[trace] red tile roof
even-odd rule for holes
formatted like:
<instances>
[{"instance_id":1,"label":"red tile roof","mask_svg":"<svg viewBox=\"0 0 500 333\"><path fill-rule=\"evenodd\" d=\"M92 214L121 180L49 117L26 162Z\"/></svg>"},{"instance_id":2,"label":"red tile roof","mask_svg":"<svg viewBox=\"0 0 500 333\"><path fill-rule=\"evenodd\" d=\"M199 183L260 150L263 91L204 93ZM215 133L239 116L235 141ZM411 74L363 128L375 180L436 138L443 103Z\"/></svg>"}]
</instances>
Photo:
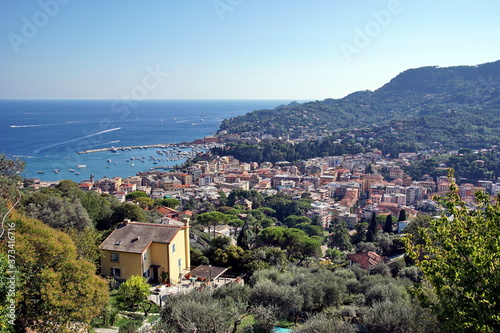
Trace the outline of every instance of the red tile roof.
<instances>
[{"instance_id":1,"label":"red tile roof","mask_svg":"<svg viewBox=\"0 0 500 333\"><path fill-rule=\"evenodd\" d=\"M353 254L349 254L348 257L352 262L358 264L361 268L365 269L369 269L372 266L374 266L381 262L388 262L389 260L388 258L384 256L380 256L380 255L372 251L368 251L366 252L362 252Z\"/></svg>"}]
</instances>

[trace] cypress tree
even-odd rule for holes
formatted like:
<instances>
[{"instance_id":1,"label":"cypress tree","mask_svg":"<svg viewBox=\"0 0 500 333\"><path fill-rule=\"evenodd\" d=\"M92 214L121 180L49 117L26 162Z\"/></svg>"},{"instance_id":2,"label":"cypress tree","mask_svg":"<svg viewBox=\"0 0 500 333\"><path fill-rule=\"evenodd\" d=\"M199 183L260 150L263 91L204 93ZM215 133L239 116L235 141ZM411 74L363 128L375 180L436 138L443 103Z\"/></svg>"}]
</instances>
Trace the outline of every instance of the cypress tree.
<instances>
[{"instance_id":1,"label":"cypress tree","mask_svg":"<svg viewBox=\"0 0 500 333\"><path fill-rule=\"evenodd\" d=\"M388 214L383 229L383 231L387 233L391 233L393 231L393 227L392 218L391 214Z\"/></svg>"},{"instance_id":2,"label":"cypress tree","mask_svg":"<svg viewBox=\"0 0 500 333\"><path fill-rule=\"evenodd\" d=\"M406 213L404 209L401 209L399 215L398 222L403 221L407 220L406 219Z\"/></svg>"}]
</instances>

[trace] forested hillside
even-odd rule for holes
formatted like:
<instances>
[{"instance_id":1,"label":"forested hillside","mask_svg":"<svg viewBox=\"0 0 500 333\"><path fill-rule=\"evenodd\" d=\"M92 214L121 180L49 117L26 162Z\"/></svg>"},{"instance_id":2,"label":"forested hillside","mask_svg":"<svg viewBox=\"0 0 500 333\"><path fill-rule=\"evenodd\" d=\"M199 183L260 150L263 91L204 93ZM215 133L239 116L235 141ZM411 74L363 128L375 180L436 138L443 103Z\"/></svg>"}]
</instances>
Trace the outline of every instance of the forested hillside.
<instances>
[{"instance_id":1,"label":"forested hillside","mask_svg":"<svg viewBox=\"0 0 500 333\"><path fill-rule=\"evenodd\" d=\"M240 116L224 120L219 130L231 133L257 135L270 134L274 136L288 136L294 139L304 135L333 135L340 129L349 130L362 127L375 140L383 140L385 146L394 142L405 144L418 141L419 148L435 148L437 144L448 148L467 147L474 148L488 144L499 144L497 135L500 125L500 61L474 66L461 66L444 68L434 67L425 67L404 71L378 90L356 92L340 99L328 99L300 104L293 103L270 110L259 110Z\"/></svg>"}]
</instances>

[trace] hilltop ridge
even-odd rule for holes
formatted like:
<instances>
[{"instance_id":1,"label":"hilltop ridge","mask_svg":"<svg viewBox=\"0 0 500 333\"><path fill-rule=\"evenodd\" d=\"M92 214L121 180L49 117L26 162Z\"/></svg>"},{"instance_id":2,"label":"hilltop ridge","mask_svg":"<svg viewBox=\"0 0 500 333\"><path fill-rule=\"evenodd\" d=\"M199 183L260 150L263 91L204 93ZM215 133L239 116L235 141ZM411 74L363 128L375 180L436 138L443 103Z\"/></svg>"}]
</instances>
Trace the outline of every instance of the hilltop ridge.
<instances>
[{"instance_id":1,"label":"hilltop ridge","mask_svg":"<svg viewBox=\"0 0 500 333\"><path fill-rule=\"evenodd\" d=\"M431 142L443 140L443 135L449 134L448 143L452 146L463 146L468 143L498 143L497 133L500 128L500 60L475 66L462 66L444 67L430 66L406 70L375 91L357 91L339 99L328 98L321 101L313 101L300 104L293 103L270 110L257 110L244 115L224 120L221 124L219 133L223 131L242 135L259 136L266 134L276 136L286 136L292 138L322 134L327 135L342 129L352 129L362 127L378 127L391 126L397 121L400 133L405 132L405 139L417 141L424 147L428 147ZM429 132L430 127L437 131L419 139L416 134Z\"/></svg>"}]
</instances>

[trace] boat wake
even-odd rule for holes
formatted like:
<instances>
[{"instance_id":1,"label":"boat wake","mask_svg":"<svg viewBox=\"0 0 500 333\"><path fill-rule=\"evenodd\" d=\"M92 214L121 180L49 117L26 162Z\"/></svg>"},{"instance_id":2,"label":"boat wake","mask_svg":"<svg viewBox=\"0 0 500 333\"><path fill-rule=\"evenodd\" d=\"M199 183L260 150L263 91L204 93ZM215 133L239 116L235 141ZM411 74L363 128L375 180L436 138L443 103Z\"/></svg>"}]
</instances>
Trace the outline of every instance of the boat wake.
<instances>
[{"instance_id":1,"label":"boat wake","mask_svg":"<svg viewBox=\"0 0 500 333\"><path fill-rule=\"evenodd\" d=\"M122 127L118 127L116 128L110 129L91 134L78 138L70 140L57 143L40 148L36 149L34 153L38 153L43 150L53 147L61 145L79 141L88 138L95 136L104 134L109 132L116 131L122 129Z\"/></svg>"}]
</instances>

